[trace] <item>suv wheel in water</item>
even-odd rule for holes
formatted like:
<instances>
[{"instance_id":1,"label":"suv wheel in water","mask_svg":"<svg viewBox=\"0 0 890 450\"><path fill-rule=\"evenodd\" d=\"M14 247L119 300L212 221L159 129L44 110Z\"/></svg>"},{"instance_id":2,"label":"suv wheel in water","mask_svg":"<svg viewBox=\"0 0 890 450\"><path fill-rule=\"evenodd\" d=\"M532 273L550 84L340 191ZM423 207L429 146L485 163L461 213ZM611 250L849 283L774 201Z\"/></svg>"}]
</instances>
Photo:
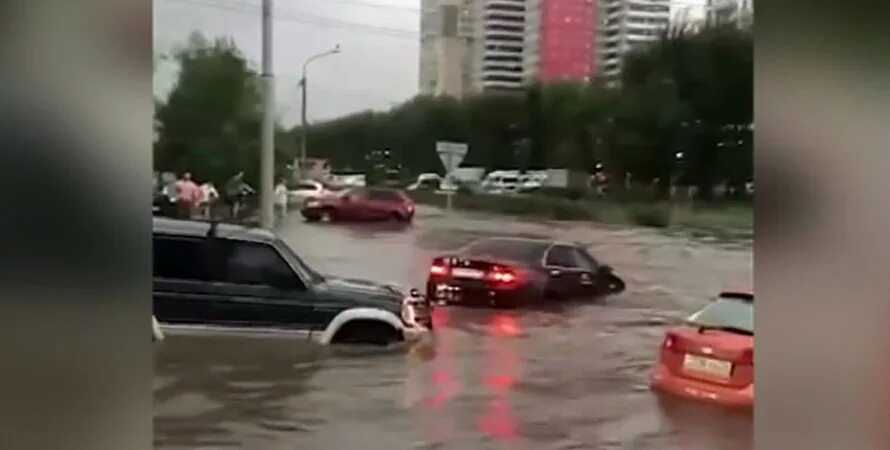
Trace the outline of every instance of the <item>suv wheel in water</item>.
<instances>
[{"instance_id":1,"label":"suv wheel in water","mask_svg":"<svg viewBox=\"0 0 890 450\"><path fill-rule=\"evenodd\" d=\"M625 282L620 278L614 275L610 275L607 280L607 292L610 294L615 294L623 292L626 288Z\"/></svg>"},{"instance_id":2,"label":"suv wheel in water","mask_svg":"<svg viewBox=\"0 0 890 450\"><path fill-rule=\"evenodd\" d=\"M368 344L382 346L386 346L399 340L399 333L394 327L384 322L372 320L354 320L347 323L340 328L332 339L332 343L337 344Z\"/></svg>"},{"instance_id":3,"label":"suv wheel in water","mask_svg":"<svg viewBox=\"0 0 890 450\"><path fill-rule=\"evenodd\" d=\"M333 221L334 215L333 216L333 211L329 209L324 209L320 211L319 216L319 220L322 222L328 223Z\"/></svg>"}]
</instances>

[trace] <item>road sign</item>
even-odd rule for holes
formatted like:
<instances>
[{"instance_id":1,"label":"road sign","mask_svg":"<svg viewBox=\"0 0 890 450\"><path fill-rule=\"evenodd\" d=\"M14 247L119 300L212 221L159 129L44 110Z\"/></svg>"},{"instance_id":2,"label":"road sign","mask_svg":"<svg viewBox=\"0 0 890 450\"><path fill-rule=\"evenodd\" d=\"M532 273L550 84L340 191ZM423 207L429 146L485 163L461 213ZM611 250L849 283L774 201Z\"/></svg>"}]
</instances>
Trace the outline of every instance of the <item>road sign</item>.
<instances>
[{"instance_id":1,"label":"road sign","mask_svg":"<svg viewBox=\"0 0 890 450\"><path fill-rule=\"evenodd\" d=\"M468 145L464 143L459 143L439 141L436 144L436 150L444 166L446 174L450 173L460 165L468 151Z\"/></svg>"}]
</instances>

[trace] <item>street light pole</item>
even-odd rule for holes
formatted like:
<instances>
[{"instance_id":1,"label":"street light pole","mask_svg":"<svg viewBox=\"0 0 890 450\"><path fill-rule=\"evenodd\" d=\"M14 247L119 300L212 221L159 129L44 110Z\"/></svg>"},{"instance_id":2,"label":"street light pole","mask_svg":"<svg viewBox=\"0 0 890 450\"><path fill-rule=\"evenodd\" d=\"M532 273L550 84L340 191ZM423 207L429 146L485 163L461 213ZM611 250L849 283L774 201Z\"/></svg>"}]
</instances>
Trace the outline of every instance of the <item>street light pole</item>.
<instances>
[{"instance_id":1,"label":"street light pole","mask_svg":"<svg viewBox=\"0 0 890 450\"><path fill-rule=\"evenodd\" d=\"M301 152L299 168L301 179L304 175L303 171L307 156L307 139L308 135L307 112L307 97L308 87L307 70L309 63L317 59L334 54L340 53L340 47L338 43L333 49L310 57L305 62L302 69L302 77L300 83L302 89L301 110Z\"/></svg>"},{"instance_id":2,"label":"street light pole","mask_svg":"<svg viewBox=\"0 0 890 450\"><path fill-rule=\"evenodd\" d=\"M260 214L261 226L270 229L274 226L273 192L274 176L274 80L272 58L272 0L263 0L262 7L262 75L263 102L264 112L262 121L261 140L260 176Z\"/></svg>"}]
</instances>

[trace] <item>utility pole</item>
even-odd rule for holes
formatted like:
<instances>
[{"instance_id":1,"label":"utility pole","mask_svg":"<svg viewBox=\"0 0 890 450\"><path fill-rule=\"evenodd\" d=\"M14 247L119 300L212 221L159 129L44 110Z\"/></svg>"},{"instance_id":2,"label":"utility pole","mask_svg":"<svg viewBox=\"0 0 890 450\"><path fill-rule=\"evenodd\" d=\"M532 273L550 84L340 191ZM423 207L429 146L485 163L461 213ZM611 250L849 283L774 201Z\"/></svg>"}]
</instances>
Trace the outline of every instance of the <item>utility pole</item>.
<instances>
[{"instance_id":1,"label":"utility pole","mask_svg":"<svg viewBox=\"0 0 890 450\"><path fill-rule=\"evenodd\" d=\"M263 0L262 7L262 68L263 102L264 110L261 135L260 182L260 213L261 225L268 229L273 228L274 222L273 195L274 173L274 107L275 103L273 66L272 61L272 43L273 39L272 20L272 0Z\"/></svg>"},{"instance_id":2,"label":"utility pole","mask_svg":"<svg viewBox=\"0 0 890 450\"><path fill-rule=\"evenodd\" d=\"M302 88L301 105L301 144L299 170L301 179L305 178L304 172L306 163L307 153L307 138L308 134L307 119L307 80L305 72L305 65L304 67L304 72L300 83Z\"/></svg>"}]
</instances>

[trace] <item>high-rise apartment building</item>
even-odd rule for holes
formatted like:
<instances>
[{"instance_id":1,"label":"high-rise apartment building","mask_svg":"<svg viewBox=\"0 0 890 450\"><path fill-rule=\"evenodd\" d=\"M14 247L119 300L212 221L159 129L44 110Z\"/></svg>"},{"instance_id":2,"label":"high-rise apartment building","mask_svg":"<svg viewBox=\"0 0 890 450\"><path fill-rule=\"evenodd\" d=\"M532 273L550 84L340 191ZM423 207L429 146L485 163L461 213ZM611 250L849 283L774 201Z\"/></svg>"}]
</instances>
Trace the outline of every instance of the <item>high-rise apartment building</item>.
<instances>
[{"instance_id":1,"label":"high-rise apartment building","mask_svg":"<svg viewBox=\"0 0 890 450\"><path fill-rule=\"evenodd\" d=\"M671 17L671 0L600 0L600 30L598 34L597 59L603 77L608 80L614 80L619 77L622 67L624 55L635 48L656 42L670 25Z\"/></svg>"},{"instance_id":2,"label":"high-rise apartment building","mask_svg":"<svg viewBox=\"0 0 890 450\"><path fill-rule=\"evenodd\" d=\"M613 7L602 10L596 0L422 0L420 70L420 90L423 94L462 96L469 92L500 91L515 91L534 81L548 82L564 80L584 82L598 76L606 63L612 63L619 57L608 52L612 50L623 52L626 47L633 45L641 34L656 38L655 30L666 24L669 17L669 0L598 0L628 8L617 10ZM601 39L615 39L612 35L599 32L606 24L623 33L614 48L598 45ZM655 14L645 9L654 6L660 9ZM646 23L652 17L658 18L656 25ZM668 9L661 13L662 6Z\"/></svg>"},{"instance_id":3,"label":"high-rise apartment building","mask_svg":"<svg viewBox=\"0 0 890 450\"><path fill-rule=\"evenodd\" d=\"M461 97L472 89L471 76L472 55L470 49L474 34L473 0L422 0L419 81L419 89L422 94L431 95L446 95Z\"/></svg>"},{"instance_id":4,"label":"high-rise apartment building","mask_svg":"<svg viewBox=\"0 0 890 450\"><path fill-rule=\"evenodd\" d=\"M476 91L491 91L516 90L522 88L524 83L523 64L525 37L525 20L526 4L524 0L475 0L474 11L477 18L474 22L474 36L471 48L472 56L471 68L474 87Z\"/></svg>"},{"instance_id":5,"label":"high-rise apartment building","mask_svg":"<svg viewBox=\"0 0 890 450\"><path fill-rule=\"evenodd\" d=\"M545 82L565 80L578 81L586 81L595 75L597 67L595 53L597 9L595 0L529 0L526 14L525 75L527 81L539 80Z\"/></svg>"},{"instance_id":6,"label":"high-rise apartment building","mask_svg":"<svg viewBox=\"0 0 890 450\"><path fill-rule=\"evenodd\" d=\"M707 22L711 24L728 23L733 23L740 27L747 27L751 25L753 21L753 0L707 0Z\"/></svg>"}]
</instances>

